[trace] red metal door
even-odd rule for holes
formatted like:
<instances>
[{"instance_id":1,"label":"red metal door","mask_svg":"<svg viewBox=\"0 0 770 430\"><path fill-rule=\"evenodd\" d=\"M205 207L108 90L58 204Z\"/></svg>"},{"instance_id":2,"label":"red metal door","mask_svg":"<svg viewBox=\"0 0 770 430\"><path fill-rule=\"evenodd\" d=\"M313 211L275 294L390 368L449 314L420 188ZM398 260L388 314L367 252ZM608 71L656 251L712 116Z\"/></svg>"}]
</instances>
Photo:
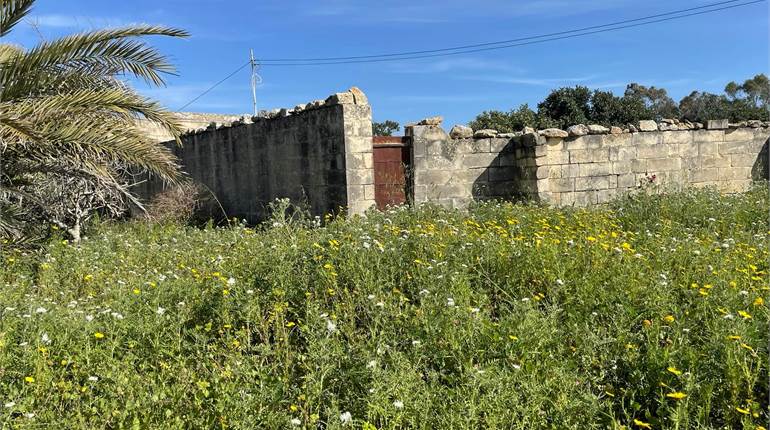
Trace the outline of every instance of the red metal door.
<instances>
[{"instance_id":1,"label":"red metal door","mask_svg":"<svg viewBox=\"0 0 770 430\"><path fill-rule=\"evenodd\" d=\"M375 193L375 199L377 208L382 210L389 206L405 204L407 200L408 188L408 168L411 156L411 148L404 137L385 137L375 136L373 140L373 150Z\"/></svg>"}]
</instances>

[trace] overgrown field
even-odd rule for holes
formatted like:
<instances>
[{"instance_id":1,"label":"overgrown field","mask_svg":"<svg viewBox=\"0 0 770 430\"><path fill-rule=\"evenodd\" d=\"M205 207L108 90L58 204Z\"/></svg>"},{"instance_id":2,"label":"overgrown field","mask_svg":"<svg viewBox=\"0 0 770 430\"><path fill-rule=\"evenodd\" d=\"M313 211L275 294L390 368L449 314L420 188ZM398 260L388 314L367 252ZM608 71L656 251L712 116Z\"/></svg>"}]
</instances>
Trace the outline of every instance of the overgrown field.
<instances>
[{"instance_id":1,"label":"overgrown field","mask_svg":"<svg viewBox=\"0 0 770 430\"><path fill-rule=\"evenodd\" d=\"M462 212L431 208L397 210L362 218L331 220L322 227L276 219L263 228L232 227L199 229L172 225L102 224L78 247L58 239L39 252L4 254L0 278L0 428L208 429L305 428L631 429L760 428L768 419L768 201L766 187L742 195L723 197L707 191L690 191L665 197L641 195L592 210L557 210L534 206L490 203Z\"/></svg>"}]
</instances>

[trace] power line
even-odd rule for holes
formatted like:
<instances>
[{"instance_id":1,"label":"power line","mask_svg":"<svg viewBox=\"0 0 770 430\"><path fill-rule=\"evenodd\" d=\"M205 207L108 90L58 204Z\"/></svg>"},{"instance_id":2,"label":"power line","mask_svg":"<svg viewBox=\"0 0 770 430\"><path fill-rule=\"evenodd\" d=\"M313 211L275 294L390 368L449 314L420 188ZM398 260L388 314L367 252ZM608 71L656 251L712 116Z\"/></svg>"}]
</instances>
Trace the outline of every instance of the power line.
<instances>
[{"instance_id":1,"label":"power line","mask_svg":"<svg viewBox=\"0 0 770 430\"><path fill-rule=\"evenodd\" d=\"M220 85L232 77L246 67L251 65L251 60L249 60L224 78L216 83L196 97L184 105L177 109L177 111L182 111L182 110L201 98Z\"/></svg>"},{"instance_id":2,"label":"power line","mask_svg":"<svg viewBox=\"0 0 770 430\"><path fill-rule=\"evenodd\" d=\"M259 63L264 66L276 66L280 67L372 63L386 62L449 56L505 49L548 42L637 27L717 12L760 3L767 0L728 0L706 5L605 24L558 32L501 41L438 49L397 53L344 57L334 57L311 59L260 59ZM254 63L249 60L176 111L180 111L195 102L229 79L246 67Z\"/></svg>"},{"instance_id":3,"label":"power line","mask_svg":"<svg viewBox=\"0 0 770 430\"><path fill-rule=\"evenodd\" d=\"M449 56L472 53L504 49L578 37L636 27L669 21L726 10L763 2L767 0L754 0L738 4L712 9L653 20L649 20L644 22L585 32L554 37L520 43L508 44L500 46L491 46L483 48L458 50L454 52L445 52L423 55L415 55L383 58L377 57L371 57L374 59L368 59L345 61L320 61L277 63L263 63L267 60L261 60L264 66L310 66L344 64L376 63L429 58ZM545 36L533 36L525 39L533 39ZM443 50L432 50L427 52L439 52ZM447 51L455 48L446 48ZM386 54L395 56L399 54ZM644 19L640 18L636 21Z\"/></svg>"},{"instance_id":4,"label":"power line","mask_svg":"<svg viewBox=\"0 0 770 430\"><path fill-rule=\"evenodd\" d=\"M497 45L506 44L563 35L604 28L617 26L630 23L650 20L666 16L682 14L688 12L720 6L733 3L737 3L746 0L727 0L695 7L689 8L637 18L625 20L604 24L557 32L493 42L474 44L445 48L415 51L344 57L308 58L259 59L261 63L288 62L303 62L332 61L353 60L395 57L461 50ZM723 10L721 9L715 9L712 11Z\"/></svg>"}]
</instances>

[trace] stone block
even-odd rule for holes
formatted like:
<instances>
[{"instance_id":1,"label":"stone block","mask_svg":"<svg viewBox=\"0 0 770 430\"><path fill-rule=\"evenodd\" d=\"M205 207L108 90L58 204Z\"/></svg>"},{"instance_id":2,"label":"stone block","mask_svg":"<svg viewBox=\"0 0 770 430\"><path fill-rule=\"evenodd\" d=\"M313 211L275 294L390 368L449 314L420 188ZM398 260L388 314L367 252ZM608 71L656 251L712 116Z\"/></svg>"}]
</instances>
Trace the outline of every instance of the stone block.
<instances>
[{"instance_id":1,"label":"stone block","mask_svg":"<svg viewBox=\"0 0 770 430\"><path fill-rule=\"evenodd\" d=\"M659 144L653 145L637 145L637 158L644 159L659 158L668 157L671 153L671 145Z\"/></svg>"},{"instance_id":2,"label":"stone block","mask_svg":"<svg viewBox=\"0 0 770 430\"><path fill-rule=\"evenodd\" d=\"M750 141L755 139L755 130L746 128L741 128L739 129L729 130L724 133L725 142L733 142Z\"/></svg>"},{"instance_id":3,"label":"stone block","mask_svg":"<svg viewBox=\"0 0 770 430\"><path fill-rule=\"evenodd\" d=\"M632 144L636 146L647 145L656 145L662 143L662 133L636 133L632 135Z\"/></svg>"},{"instance_id":4,"label":"stone block","mask_svg":"<svg viewBox=\"0 0 770 430\"><path fill-rule=\"evenodd\" d=\"M578 164L571 164L567 165L562 165L560 169L562 178L574 178L580 176L580 170Z\"/></svg>"},{"instance_id":5,"label":"stone block","mask_svg":"<svg viewBox=\"0 0 770 430\"><path fill-rule=\"evenodd\" d=\"M469 141L470 151L474 153L487 153L491 152L491 139L477 139Z\"/></svg>"},{"instance_id":6,"label":"stone block","mask_svg":"<svg viewBox=\"0 0 770 430\"><path fill-rule=\"evenodd\" d=\"M631 160L631 171L634 173L645 173L648 171L648 167L647 160L645 159L634 159L636 160Z\"/></svg>"},{"instance_id":7,"label":"stone block","mask_svg":"<svg viewBox=\"0 0 770 430\"><path fill-rule=\"evenodd\" d=\"M613 148L611 147L627 146L631 146L633 141L633 135L626 133L624 134L615 134L607 135L603 136L603 146Z\"/></svg>"},{"instance_id":8,"label":"stone block","mask_svg":"<svg viewBox=\"0 0 770 430\"><path fill-rule=\"evenodd\" d=\"M730 166L735 167L752 167L758 162L759 154L732 154L729 156L730 160Z\"/></svg>"},{"instance_id":9,"label":"stone block","mask_svg":"<svg viewBox=\"0 0 770 430\"><path fill-rule=\"evenodd\" d=\"M597 148L604 146L604 135L589 135L572 139L568 139L563 142L565 149L570 150L588 149Z\"/></svg>"},{"instance_id":10,"label":"stone block","mask_svg":"<svg viewBox=\"0 0 770 430\"><path fill-rule=\"evenodd\" d=\"M605 189L601 190L598 190L596 194L597 204L607 203L615 199L618 195L618 190L614 189Z\"/></svg>"},{"instance_id":11,"label":"stone block","mask_svg":"<svg viewBox=\"0 0 770 430\"><path fill-rule=\"evenodd\" d=\"M751 167L728 167L724 168L719 168L718 175L718 180L722 181L745 180L751 180Z\"/></svg>"},{"instance_id":12,"label":"stone block","mask_svg":"<svg viewBox=\"0 0 770 430\"><path fill-rule=\"evenodd\" d=\"M731 156L716 156L705 156L699 157L699 168L725 167L731 167Z\"/></svg>"},{"instance_id":13,"label":"stone block","mask_svg":"<svg viewBox=\"0 0 770 430\"><path fill-rule=\"evenodd\" d=\"M609 154L609 161L621 161L632 160L637 158L637 148L634 146L619 146L619 147L608 148Z\"/></svg>"},{"instance_id":14,"label":"stone block","mask_svg":"<svg viewBox=\"0 0 770 430\"><path fill-rule=\"evenodd\" d=\"M695 183L710 182L719 180L719 168L702 168L690 172L690 182Z\"/></svg>"},{"instance_id":15,"label":"stone block","mask_svg":"<svg viewBox=\"0 0 770 430\"><path fill-rule=\"evenodd\" d=\"M610 150L607 148L597 148L593 149L573 150L569 151L569 157L568 162L573 164L580 163L605 162L610 160Z\"/></svg>"},{"instance_id":16,"label":"stone block","mask_svg":"<svg viewBox=\"0 0 770 430\"><path fill-rule=\"evenodd\" d=\"M677 155L684 158L688 158L697 157L699 154L699 144L694 142L690 142L688 143L684 143L677 146L677 153L671 155Z\"/></svg>"},{"instance_id":17,"label":"stone block","mask_svg":"<svg viewBox=\"0 0 770 430\"><path fill-rule=\"evenodd\" d=\"M579 177L599 176L603 176L611 174L611 167L609 162L604 163L593 163L579 164Z\"/></svg>"},{"instance_id":18,"label":"stone block","mask_svg":"<svg viewBox=\"0 0 770 430\"><path fill-rule=\"evenodd\" d=\"M729 120L725 119L720 119L722 120L710 120L706 121L705 126L706 129L711 130L716 130L727 129L729 125Z\"/></svg>"},{"instance_id":19,"label":"stone block","mask_svg":"<svg viewBox=\"0 0 770 430\"><path fill-rule=\"evenodd\" d=\"M479 153L475 154L468 154L463 157L462 162L462 166L466 168L478 168L482 167L484 168L498 165L497 154L489 153Z\"/></svg>"},{"instance_id":20,"label":"stone block","mask_svg":"<svg viewBox=\"0 0 770 430\"><path fill-rule=\"evenodd\" d=\"M543 157L537 159L537 165L558 165L569 164L571 160L570 157L570 153L567 151L550 151Z\"/></svg>"},{"instance_id":21,"label":"stone block","mask_svg":"<svg viewBox=\"0 0 770 430\"><path fill-rule=\"evenodd\" d=\"M372 150L372 140L371 136L367 137L351 136L345 136L345 153L370 153Z\"/></svg>"},{"instance_id":22,"label":"stone block","mask_svg":"<svg viewBox=\"0 0 770 430\"><path fill-rule=\"evenodd\" d=\"M720 155L725 155L745 153L749 153L754 152L753 147L751 141L739 140L741 141L728 141L724 143L719 143L718 150Z\"/></svg>"},{"instance_id":23,"label":"stone block","mask_svg":"<svg viewBox=\"0 0 770 430\"><path fill-rule=\"evenodd\" d=\"M443 185L432 185L428 187L428 192L431 197L436 200L458 198L471 197L472 193L471 184L447 184Z\"/></svg>"},{"instance_id":24,"label":"stone block","mask_svg":"<svg viewBox=\"0 0 770 430\"><path fill-rule=\"evenodd\" d=\"M511 152L515 146L513 141L509 139L494 138L490 140L490 152L496 153L507 152Z\"/></svg>"},{"instance_id":25,"label":"stone block","mask_svg":"<svg viewBox=\"0 0 770 430\"><path fill-rule=\"evenodd\" d=\"M662 133L662 144L684 144L693 142L694 138L692 134L688 131L667 131Z\"/></svg>"},{"instance_id":26,"label":"stone block","mask_svg":"<svg viewBox=\"0 0 770 430\"><path fill-rule=\"evenodd\" d=\"M374 184L370 184L368 185L364 185L364 194L365 200L374 200L375 198L375 188Z\"/></svg>"},{"instance_id":27,"label":"stone block","mask_svg":"<svg viewBox=\"0 0 770 430\"><path fill-rule=\"evenodd\" d=\"M441 170L436 170L432 171L417 171L415 175L415 182L420 184L431 185L441 185L446 184L451 182L452 176L453 171Z\"/></svg>"},{"instance_id":28,"label":"stone block","mask_svg":"<svg viewBox=\"0 0 770 430\"><path fill-rule=\"evenodd\" d=\"M753 182L752 180L729 180L731 181L719 182L718 188L721 192L726 193L741 193L747 191L752 186Z\"/></svg>"},{"instance_id":29,"label":"stone block","mask_svg":"<svg viewBox=\"0 0 770 430\"><path fill-rule=\"evenodd\" d=\"M657 159L647 159L647 169L651 172L662 172L676 170L681 170L681 158L659 158Z\"/></svg>"},{"instance_id":30,"label":"stone block","mask_svg":"<svg viewBox=\"0 0 770 430\"><path fill-rule=\"evenodd\" d=\"M617 175L617 188L635 188L638 184L636 180L636 175L632 173Z\"/></svg>"},{"instance_id":31,"label":"stone block","mask_svg":"<svg viewBox=\"0 0 770 430\"><path fill-rule=\"evenodd\" d=\"M725 132L722 130L697 130L693 132L693 140L696 142L723 142L725 138Z\"/></svg>"},{"instance_id":32,"label":"stone block","mask_svg":"<svg viewBox=\"0 0 770 430\"><path fill-rule=\"evenodd\" d=\"M560 168L554 166L552 170L552 166L538 166L535 170L535 178L538 179L543 179L553 177L550 175L552 175L551 171L554 170L554 172L558 170L559 172L559 176L561 175Z\"/></svg>"},{"instance_id":33,"label":"stone block","mask_svg":"<svg viewBox=\"0 0 770 430\"><path fill-rule=\"evenodd\" d=\"M570 192L575 190L575 185L576 179L572 178L560 178L558 179L552 179L550 182L550 190L553 192L560 192L558 193L566 192Z\"/></svg>"},{"instance_id":34,"label":"stone block","mask_svg":"<svg viewBox=\"0 0 770 430\"><path fill-rule=\"evenodd\" d=\"M329 97L325 100L326 105L351 104L355 104L355 100L354 95L350 92L345 92L343 93L338 93L334 94Z\"/></svg>"},{"instance_id":35,"label":"stone block","mask_svg":"<svg viewBox=\"0 0 770 430\"><path fill-rule=\"evenodd\" d=\"M651 132L658 131L658 125L655 121L651 120L641 120L636 126L636 127L639 131L646 132Z\"/></svg>"},{"instance_id":36,"label":"stone block","mask_svg":"<svg viewBox=\"0 0 770 430\"><path fill-rule=\"evenodd\" d=\"M575 191L597 190L601 189L605 189L609 188L609 183L608 176L600 176L596 177L583 177L575 179Z\"/></svg>"},{"instance_id":37,"label":"stone block","mask_svg":"<svg viewBox=\"0 0 770 430\"><path fill-rule=\"evenodd\" d=\"M598 203L597 192L595 191L583 191L577 192L577 190L574 194L575 202L575 206L583 207L593 205Z\"/></svg>"},{"instance_id":38,"label":"stone block","mask_svg":"<svg viewBox=\"0 0 770 430\"><path fill-rule=\"evenodd\" d=\"M374 169L346 169L348 185L365 184L374 184Z\"/></svg>"},{"instance_id":39,"label":"stone block","mask_svg":"<svg viewBox=\"0 0 770 430\"><path fill-rule=\"evenodd\" d=\"M633 173L633 166L634 160L623 160L621 161L615 161L611 162L611 173L617 175L629 173Z\"/></svg>"},{"instance_id":40,"label":"stone block","mask_svg":"<svg viewBox=\"0 0 770 430\"><path fill-rule=\"evenodd\" d=\"M488 169L489 181L492 182L497 182L510 181L515 179L515 170L511 168L505 167L494 167Z\"/></svg>"}]
</instances>

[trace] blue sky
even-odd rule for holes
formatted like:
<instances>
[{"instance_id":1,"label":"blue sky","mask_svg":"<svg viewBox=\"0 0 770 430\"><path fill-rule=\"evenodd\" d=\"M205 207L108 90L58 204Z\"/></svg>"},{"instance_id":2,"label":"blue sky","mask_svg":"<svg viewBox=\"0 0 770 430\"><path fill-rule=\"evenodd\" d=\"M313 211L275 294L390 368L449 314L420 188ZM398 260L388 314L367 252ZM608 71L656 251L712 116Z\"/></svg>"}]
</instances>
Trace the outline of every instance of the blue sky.
<instances>
[{"instance_id":1,"label":"blue sky","mask_svg":"<svg viewBox=\"0 0 770 430\"><path fill-rule=\"evenodd\" d=\"M341 56L430 49L508 39L572 29L702 5L712 1L630 0L420 0L248 0L38 0L33 15L7 38L28 47L39 40L86 29L135 23L161 24L189 29L193 36L186 40L156 38L152 40L178 66L179 76L169 77L167 88L138 88L175 111L247 60L249 47L261 58ZM456 123L466 123L482 110L507 110L524 102L534 106L555 87L581 85L622 93L628 82L665 87L676 101L695 89L720 92L730 80L742 80L768 70L768 2L716 13L635 28L516 48L440 58L383 63L284 68L264 66L260 72L263 82L258 90L260 108L292 107L358 85L369 97L375 120L395 119L403 124L433 115L445 116L445 129ZM185 110L201 112L246 113L251 111L249 72L244 70Z\"/></svg>"}]
</instances>

